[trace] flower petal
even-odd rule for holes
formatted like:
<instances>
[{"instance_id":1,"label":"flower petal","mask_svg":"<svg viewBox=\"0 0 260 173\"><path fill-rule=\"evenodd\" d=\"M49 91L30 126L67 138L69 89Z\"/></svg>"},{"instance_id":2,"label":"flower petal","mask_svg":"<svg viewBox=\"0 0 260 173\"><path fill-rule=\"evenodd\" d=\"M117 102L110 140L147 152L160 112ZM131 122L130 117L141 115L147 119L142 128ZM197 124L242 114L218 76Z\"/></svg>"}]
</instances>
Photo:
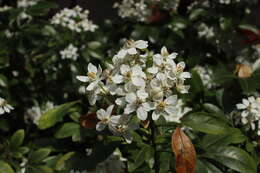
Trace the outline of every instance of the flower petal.
<instances>
[{"instance_id":1,"label":"flower petal","mask_svg":"<svg viewBox=\"0 0 260 173\"><path fill-rule=\"evenodd\" d=\"M98 73L97 72L97 67L95 66L91 63L89 63L88 66L88 72Z\"/></svg>"},{"instance_id":2,"label":"flower petal","mask_svg":"<svg viewBox=\"0 0 260 173\"><path fill-rule=\"evenodd\" d=\"M148 114L145 109L142 107L142 106L138 108L136 112L137 112L137 117L141 120L146 120L148 115Z\"/></svg>"},{"instance_id":3,"label":"flower petal","mask_svg":"<svg viewBox=\"0 0 260 173\"><path fill-rule=\"evenodd\" d=\"M90 79L86 76L76 76L77 79L82 82L88 82L89 80Z\"/></svg>"}]
</instances>

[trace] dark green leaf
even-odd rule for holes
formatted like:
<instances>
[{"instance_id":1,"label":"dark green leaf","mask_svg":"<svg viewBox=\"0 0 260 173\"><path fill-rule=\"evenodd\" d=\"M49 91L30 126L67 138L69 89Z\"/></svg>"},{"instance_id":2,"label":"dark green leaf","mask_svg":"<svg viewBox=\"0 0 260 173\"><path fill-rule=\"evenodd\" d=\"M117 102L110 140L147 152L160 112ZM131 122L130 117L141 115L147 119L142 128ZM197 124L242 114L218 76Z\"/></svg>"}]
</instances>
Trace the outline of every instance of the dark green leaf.
<instances>
[{"instance_id":1,"label":"dark green leaf","mask_svg":"<svg viewBox=\"0 0 260 173\"><path fill-rule=\"evenodd\" d=\"M13 169L12 169L10 165L5 162L1 160L0 161L0 173L15 173Z\"/></svg>"},{"instance_id":2,"label":"dark green leaf","mask_svg":"<svg viewBox=\"0 0 260 173\"><path fill-rule=\"evenodd\" d=\"M70 137L75 135L79 135L80 133L80 125L76 123L72 123L72 122L70 123L64 123L60 129L56 132L54 136L59 139Z\"/></svg>"},{"instance_id":3,"label":"dark green leaf","mask_svg":"<svg viewBox=\"0 0 260 173\"><path fill-rule=\"evenodd\" d=\"M77 103L79 102L75 101L73 102L71 102L63 104L52 109L48 111L41 116L39 120L38 127L41 129L45 129L49 128L53 126L58 122L62 120L63 116L66 115L66 114L70 107L71 107Z\"/></svg>"},{"instance_id":4,"label":"dark green leaf","mask_svg":"<svg viewBox=\"0 0 260 173\"><path fill-rule=\"evenodd\" d=\"M51 150L47 148L42 148L40 149L39 149L33 152L30 157L30 161L33 163L38 163L42 161L50 154Z\"/></svg>"},{"instance_id":5,"label":"dark green leaf","mask_svg":"<svg viewBox=\"0 0 260 173\"><path fill-rule=\"evenodd\" d=\"M17 130L13 135L10 140L10 148L13 149L18 149L16 148L23 144L25 134L23 129L19 129L21 130Z\"/></svg>"}]
</instances>

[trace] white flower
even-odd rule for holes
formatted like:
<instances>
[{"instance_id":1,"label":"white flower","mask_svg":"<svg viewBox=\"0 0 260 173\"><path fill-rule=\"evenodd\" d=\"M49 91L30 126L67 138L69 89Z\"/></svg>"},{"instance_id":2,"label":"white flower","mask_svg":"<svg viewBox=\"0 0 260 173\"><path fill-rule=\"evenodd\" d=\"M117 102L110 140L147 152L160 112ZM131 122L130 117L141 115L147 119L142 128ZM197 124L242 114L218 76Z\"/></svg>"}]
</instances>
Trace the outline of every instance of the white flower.
<instances>
[{"instance_id":1,"label":"white flower","mask_svg":"<svg viewBox=\"0 0 260 173\"><path fill-rule=\"evenodd\" d=\"M188 112L192 110L190 107L185 107L183 102L182 99L178 99L177 103L175 107L176 109L174 113L168 116L164 116L164 118L165 118L167 122L175 122L179 123L181 118Z\"/></svg>"},{"instance_id":2,"label":"white flower","mask_svg":"<svg viewBox=\"0 0 260 173\"><path fill-rule=\"evenodd\" d=\"M0 12L4 12L9 10L13 8L9 6L4 5L6 6L0 7Z\"/></svg>"},{"instance_id":3,"label":"white flower","mask_svg":"<svg viewBox=\"0 0 260 173\"><path fill-rule=\"evenodd\" d=\"M145 101L148 96L148 92L147 94L144 90L139 90L135 93L134 92L130 93L127 93L125 99L127 103L127 104L124 110L124 114L129 114L135 111L136 111L137 115L137 117L141 120L146 120L148 115L148 113L151 109L152 111L152 107L151 103Z\"/></svg>"},{"instance_id":4,"label":"white flower","mask_svg":"<svg viewBox=\"0 0 260 173\"><path fill-rule=\"evenodd\" d=\"M17 3L17 7L20 8L27 8L35 5L40 1L38 0L18 0Z\"/></svg>"},{"instance_id":5,"label":"white flower","mask_svg":"<svg viewBox=\"0 0 260 173\"><path fill-rule=\"evenodd\" d=\"M120 3L115 3L114 6L116 8L118 8L118 15L123 18L134 18L138 20L139 21L145 22L147 19L151 14L151 8L150 10L145 2L145 0L141 0L137 2L133 0L124 0L119 4Z\"/></svg>"},{"instance_id":6,"label":"white flower","mask_svg":"<svg viewBox=\"0 0 260 173\"><path fill-rule=\"evenodd\" d=\"M241 122L244 124L249 124L251 126L252 130L255 130L255 123L259 123L260 119L260 97L256 98L252 96L250 97L247 98L249 99L242 99L242 103L240 103L236 105L237 109L242 111L241 114ZM259 132L259 129L258 130Z\"/></svg>"},{"instance_id":7,"label":"white flower","mask_svg":"<svg viewBox=\"0 0 260 173\"><path fill-rule=\"evenodd\" d=\"M82 82L89 82L91 83L87 86L86 90L88 91L90 91L94 90L102 79L101 77L102 73L102 68L99 66L98 68L91 63L89 63L88 66L88 71L87 76L77 76L77 79Z\"/></svg>"},{"instance_id":8,"label":"white flower","mask_svg":"<svg viewBox=\"0 0 260 173\"><path fill-rule=\"evenodd\" d=\"M112 116L110 120L109 128L113 134L117 136L123 136L127 143L131 143L132 141L132 137L129 132L129 131L138 129L138 125L134 124L129 124L129 119L130 121L131 116L127 115L119 115L115 116Z\"/></svg>"},{"instance_id":9,"label":"white flower","mask_svg":"<svg viewBox=\"0 0 260 173\"><path fill-rule=\"evenodd\" d=\"M202 82L205 87L206 85L206 88L210 89L216 87L217 85L218 84L214 83L213 78L212 80L213 72L210 68L201 66L196 66L194 69L200 77Z\"/></svg>"},{"instance_id":10,"label":"white flower","mask_svg":"<svg viewBox=\"0 0 260 173\"><path fill-rule=\"evenodd\" d=\"M6 113L4 112L8 113L12 112L10 111L14 109L11 105L8 104L6 100L0 97L0 115Z\"/></svg>"},{"instance_id":11,"label":"white flower","mask_svg":"<svg viewBox=\"0 0 260 173\"><path fill-rule=\"evenodd\" d=\"M127 54L132 55L134 55L138 53L137 49L141 50L146 49L148 47L148 43L147 41L139 40L138 41L128 40L125 45L124 48L119 51L117 55L120 58L124 58Z\"/></svg>"},{"instance_id":12,"label":"white flower","mask_svg":"<svg viewBox=\"0 0 260 173\"><path fill-rule=\"evenodd\" d=\"M180 62L180 64L179 62L176 66L175 62L172 69L170 72L168 77L172 80L177 81L183 81L189 78L191 78L191 74L188 72L184 72L185 64L184 62Z\"/></svg>"},{"instance_id":13,"label":"white flower","mask_svg":"<svg viewBox=\"0 0 260 173\"><path fill-rule=\"evenodd\" d=\"M97 131L101 131L109 124L111 116L114 106L115 105L112 105L110 106L106 109L106 111L103 109L99 109L97 112L97 118L102 121L100 121L97 123L96 128Z\"/></svg>"},{"instance_id":14,"label":"white flower","mask_svg":"<svg viewBox=\"0 0 260 173\"><path fill-rule=\"evenodd\" d=\"M79 55L78 54L78 48L73 45L74 44L68 44L70 45L63 50L61 51L60 52L62 59L71 59L75 61L76 61Z\"/></svg>"},{"instance_id":15,"label":"white flower","mask_svg":"<svg viewBox=\"0 0 260 173\"><path fill-rule=\"evenodd\" d=\"M72 9L65 8L54 16L53 17L51 20L51 23L56 25L60 25L71 30L79 33L88 31L93 32L98 28L98 26L94 24L88 19L89 11L87 10L82 11L84 10L81 7L77 6Z\"/></svg>"},{"instance_id":16,"label":"white flower","mask_svg":"<svg viewBox=\"0 0 260 173\"><path fill-rule=\"evenodd\" d=\"M213 29L215 28L211 27L208 27L205 23L201 23L198 27L198 33L199 37L203 38L210 39L215 36L214 30Z\"/></svg>"},{"instance_id":17,"label":"white flower","mask_svg":"<svg viewBox=\"0 0 260 173\"><path fill-rule=\"evenodd\" d=\"M157 120L160 116L161 115L165 116L163 117L170 116L176 113L177 96L178 95L173 95L168 97L164 100L160 100L156 102L155 103L155 109L152 114L152 118L153 120Z\"/></svg>"}]
</instances>

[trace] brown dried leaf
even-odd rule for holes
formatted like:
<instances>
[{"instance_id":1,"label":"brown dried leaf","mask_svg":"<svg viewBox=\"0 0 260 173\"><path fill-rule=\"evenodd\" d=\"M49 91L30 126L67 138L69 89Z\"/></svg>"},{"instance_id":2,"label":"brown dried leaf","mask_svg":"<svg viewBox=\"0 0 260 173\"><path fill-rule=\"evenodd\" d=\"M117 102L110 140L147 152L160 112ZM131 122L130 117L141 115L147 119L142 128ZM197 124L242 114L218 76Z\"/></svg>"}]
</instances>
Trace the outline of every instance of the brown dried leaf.
<instances>
[{"instance_id":1,"label":"brown dried leaf","mask_svg":"<svg viewBox=\"0 0 260 173\"><path fill-rule=\"evenodd\" d=\"M150 122L147 118L147 120L141 121L141 124L146 130L149 126Z\"/></svg>"},{"instance_id":2,"label":"brown dried leaf","mask_svg":"<svg viewBox=\"0 0 260 173\"><path fill-rule=\"evenodd\" d=\"M253 73L251 67L243 64L238 64L236 67L236 73L238 77L242 78L246 78L251 77L252 73Z\"/></svg>"},{"instance_id":3,"label":"brown dried leaf","mask_svg":"<svg viewBox=\"0 0 260 173\"><path fill-rule=\"evenodd\" d=\"M175 131L172 136L172 149L175 155L176 161L176 172L179 173L195 173L196 157L196 152L194 147L192 143L188 137L186 136L184 132L182 132L181 128L177 127Z\"/></svg>"},{"instance_id":4,"label":"brown dried leaf","mask_svg":"<svg viewBox=\"0 0 260 173\"><path fill-rule=\"evenodd\" d=\"M96 125L98 121L96 113L90 113L92 114L82 115L80 118L80 122L81 126L85 128L92 129L96 128Z\"/></svg>"}]
</instances>

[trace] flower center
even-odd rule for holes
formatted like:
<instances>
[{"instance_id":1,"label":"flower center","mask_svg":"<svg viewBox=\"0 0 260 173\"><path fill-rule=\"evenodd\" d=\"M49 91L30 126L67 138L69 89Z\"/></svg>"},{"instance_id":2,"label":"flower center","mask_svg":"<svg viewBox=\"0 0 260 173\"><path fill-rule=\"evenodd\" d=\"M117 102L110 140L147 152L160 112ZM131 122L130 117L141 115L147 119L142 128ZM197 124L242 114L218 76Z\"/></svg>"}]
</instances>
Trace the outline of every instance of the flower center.
<instances>
[{"instance_id":1,"label":"flower center","mask_svg":"<svg viewBox=\"0 0 260 173\"><path fill-rule=\"evenodd\" d=\"M166 103L162 101L160 102L159 102L156 108L159 110L164 110L166 106Z\"/></svg>"},{"instance_id":2,"label":"flower center","mask_svg":"<svg viewBox=\"0 0 260 173\"><path fill-rule=\"evenodd\" d=\"M92 72L88 72L87 76L91 79L95 79L96 77L96 73Z\"/></svg>"}]
</instances>

